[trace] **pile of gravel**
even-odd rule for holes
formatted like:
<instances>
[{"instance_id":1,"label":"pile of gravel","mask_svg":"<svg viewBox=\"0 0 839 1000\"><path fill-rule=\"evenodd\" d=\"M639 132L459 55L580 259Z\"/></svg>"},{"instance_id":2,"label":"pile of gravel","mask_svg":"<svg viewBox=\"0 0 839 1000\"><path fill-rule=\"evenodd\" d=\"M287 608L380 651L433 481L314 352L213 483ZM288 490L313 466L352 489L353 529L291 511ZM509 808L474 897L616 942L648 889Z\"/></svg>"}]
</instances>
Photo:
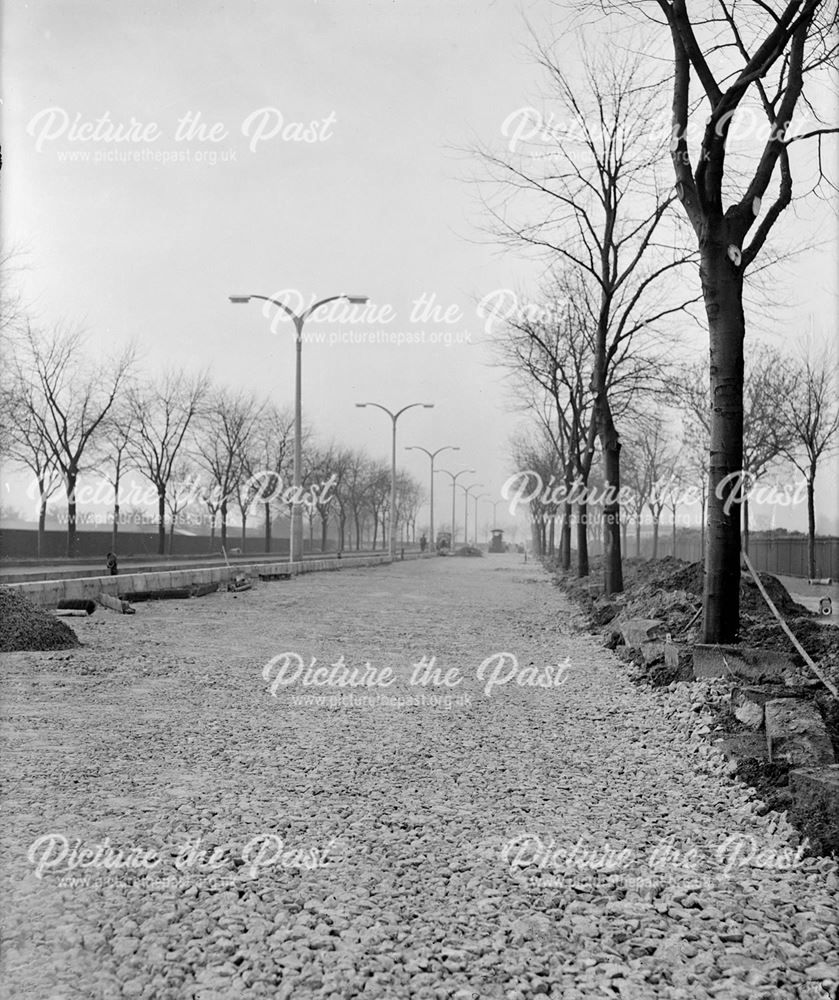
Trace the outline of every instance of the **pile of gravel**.
<instances>
[{"instance_id":1,"label":"pile of gravel","mask_svg":"<svg viewBox=\"0 0 839 1000\"><path fill-rule=\"evenodd\" d=\"M63 622L31 602L16 590L9 588L0 588L0 651L33 651L75 648L81 645L74 631Z\"/></svg>"}]
</instances>

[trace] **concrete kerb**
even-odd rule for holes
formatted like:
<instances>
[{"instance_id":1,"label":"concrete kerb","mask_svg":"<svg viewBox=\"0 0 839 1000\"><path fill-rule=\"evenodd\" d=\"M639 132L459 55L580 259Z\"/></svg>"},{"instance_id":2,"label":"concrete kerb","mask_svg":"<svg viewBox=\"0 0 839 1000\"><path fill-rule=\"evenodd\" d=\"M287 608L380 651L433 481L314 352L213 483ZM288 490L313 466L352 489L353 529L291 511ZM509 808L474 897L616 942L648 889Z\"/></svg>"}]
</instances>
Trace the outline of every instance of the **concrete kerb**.
<instances>
[{"instance_id":1,"label":"concrete kerb","mask_svg":"<svg viewBox=\"0 0 839 1000\"><path fill-rule=\"evenodd\" d=\"M39 581L29 581L2 585L21 592L35 604L45 607L55 607L60 600L73 598L94 600L101 591L115 597L129 592L140 593L217 582L224 586L233 575L243 574L257 579L258 574L290 573L294 576L301 574L389 564L391 558L385 553L358 557L335 558L297 562L237 564L229 569L223 566L199 567L171 571ZM428 557L428 553L413 553L405 553L405 561Z\"/></svg>"}]
</instances>

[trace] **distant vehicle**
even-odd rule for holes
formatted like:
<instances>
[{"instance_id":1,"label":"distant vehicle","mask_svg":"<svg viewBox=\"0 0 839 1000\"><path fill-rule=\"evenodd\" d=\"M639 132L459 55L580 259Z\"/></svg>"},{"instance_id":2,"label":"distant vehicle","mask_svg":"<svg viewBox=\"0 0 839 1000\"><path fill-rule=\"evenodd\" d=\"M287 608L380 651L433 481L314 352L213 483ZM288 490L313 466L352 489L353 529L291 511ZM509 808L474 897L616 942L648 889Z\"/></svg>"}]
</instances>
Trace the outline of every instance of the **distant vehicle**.
<instances>
[{"instance_id":1,"label":"distant vehicle","mask_svg":"<svg viewBox=\"0 0 839 1000\"><path fill-rule=\"evenodd\" d=\"M437 533L436 546L436 550L438 554L447 555L451 550L451 543L452 539L451 532L440 531Z\"/></svg>"}]
</instances>

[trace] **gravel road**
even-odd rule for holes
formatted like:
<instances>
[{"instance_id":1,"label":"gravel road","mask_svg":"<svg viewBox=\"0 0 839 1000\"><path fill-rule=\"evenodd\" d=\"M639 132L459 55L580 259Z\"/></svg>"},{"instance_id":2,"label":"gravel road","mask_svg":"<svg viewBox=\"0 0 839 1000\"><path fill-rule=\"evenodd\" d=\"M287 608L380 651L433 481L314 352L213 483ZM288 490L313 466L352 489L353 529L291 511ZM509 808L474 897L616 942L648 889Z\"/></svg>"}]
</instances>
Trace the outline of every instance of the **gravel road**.
<instances>
[{"instance_id":1,"label":"gravel road","mask_svg":"<svg viewBox=\"0 0 839 1000\"><path fill-rule=\"evenodd\" d=\"M85 648L61 652L3 654L3 997L48 1000L137 997L158 1000L249 998L589 998L829 998L839 978L837 874L829 862L803 858L782 818L758 815L752 793L729 778L723 763L704 742L686 689L656 693L632 687L613 655L568 629L574 612L540 569L510 556L437 559L300 577L240 594L139 606L133 618L104 612L73 622Z\"/></svg>"}]
</instances>

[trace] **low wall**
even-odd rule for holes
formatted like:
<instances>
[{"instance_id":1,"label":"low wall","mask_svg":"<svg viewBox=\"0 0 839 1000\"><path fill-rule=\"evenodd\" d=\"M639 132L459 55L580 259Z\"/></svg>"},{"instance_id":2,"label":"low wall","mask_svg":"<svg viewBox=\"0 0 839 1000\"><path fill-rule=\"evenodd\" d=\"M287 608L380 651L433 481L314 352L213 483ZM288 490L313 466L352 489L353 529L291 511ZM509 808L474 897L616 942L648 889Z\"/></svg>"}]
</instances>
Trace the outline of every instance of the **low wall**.
<instances>
[{"instance_id":1,"label":"low wall","mask_svg":"<svg viewBox=\"0 0 839 1000\"><path fill-rule=\"evenodd\" d=\"M63 599L93 599L102 592L115 596L131 592L138 593L210 583L226 585L232 575L243 574L254 577L259 574L290 573L296 575L386 564L391 562L387 553L361 557L312 559L293 563L281 562L238 563L234 566L193 567L180 570L140 573L41 581L31 581L3 585L20 591L35 604L53 608ZM406 560L428 556L412 553L405 556Z\"/></svg>"}]
</instances>

